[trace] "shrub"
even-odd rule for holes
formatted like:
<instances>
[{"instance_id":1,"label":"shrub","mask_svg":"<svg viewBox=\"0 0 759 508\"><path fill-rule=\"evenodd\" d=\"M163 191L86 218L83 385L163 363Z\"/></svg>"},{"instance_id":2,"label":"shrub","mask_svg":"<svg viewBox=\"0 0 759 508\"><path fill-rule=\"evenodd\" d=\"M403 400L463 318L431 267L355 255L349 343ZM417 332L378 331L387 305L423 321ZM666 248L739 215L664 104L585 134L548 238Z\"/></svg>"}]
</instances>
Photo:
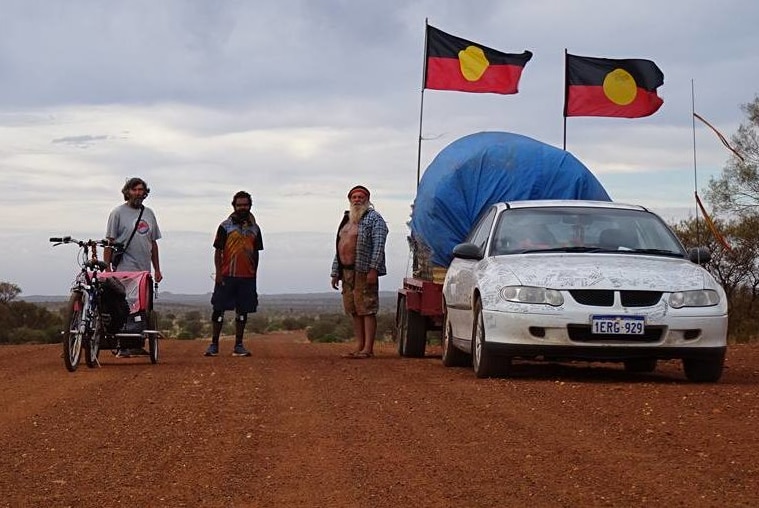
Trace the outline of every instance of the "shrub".
<instances>
[{"instance_id":1,"label":"shrub","mask_svg":"<svg viewBox=\"0 0 759 508\"><path fill-rule=\"evenodd\" d=\"M315 338L310 341L317 343L341 343L346 341L342 338L333 333L327 333L327 334Z\"/></svg>"},{"instance_id":2,"label":"shrub","mask_svg":"<svg viewBox=\"0 0 759 508\"><path fill-rule=\"evenodd\" d=\"M306 328L306 334L310 341L315 342L343 342L348 340L353 337L353 332L352 317L341 315L327 315L325 316L320 316L311 325Z\"/></svg>"},{"instance_id":3,"label":"shrub","mask_svg":"<svg viewBox=\"0 0 759 508\"><path fill-rule=\"evenodd\" d=\"M35 344L50 343L49 337L45 330L35 329L23 326L13 330L8 337L8 343L12 344L31 343Z\"/></svg>"},{"instance_id":4,"label":"shrub","mask_svg":"<svg viewBox=\"0 0 759 508\"><path fill-rule=\"evenodd\" d=\"M269 321L268 317L264 315L256 314L250 315L249 313L246 328L246 332L251 333L255 333L262 334L266 332L269 326Z\"/></svg>"},{"instance_id":5,"label":"shrub","mask_svg":"<svg viewBox=\"0 0 759 508\"><path fill-rule=\"evenodd\" d=\"M395 315L388 313L382 313L377 315L377 330L376 334L377 340L395 340L396 327L395 324Z\"/></svg>"},{"instance_id":6,"label":"shrub","mask_svg":"<svg viewBox=\"0 0 759 508\"><path fill-rule=\"evenodd\" d=\"M305 329L309 326L313 319L303 316L295 317L287 316L282 321L282 328L286 330L300 330Z\"/></svg>"},{"instance_id":7,"label":"shrub","mask_svg":"<svg viewBox=\"0 0 759 508\"><path fill-rule=\"evenodd\" d=\"M265 332L274 332L278 331L283 330L282 322L277 320L271 320L266 328Z\"/></svg>"}]
</instances>

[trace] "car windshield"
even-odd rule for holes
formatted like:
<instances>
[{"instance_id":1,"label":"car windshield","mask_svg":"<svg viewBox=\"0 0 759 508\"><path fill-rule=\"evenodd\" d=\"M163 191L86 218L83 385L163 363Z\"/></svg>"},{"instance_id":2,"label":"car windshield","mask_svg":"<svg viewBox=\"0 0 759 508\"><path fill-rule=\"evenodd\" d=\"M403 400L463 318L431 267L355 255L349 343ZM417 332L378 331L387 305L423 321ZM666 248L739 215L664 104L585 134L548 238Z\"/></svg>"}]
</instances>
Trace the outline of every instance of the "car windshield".
<instances>
[{"instance_id":1,"label":"car windshield","mask_svg":"<svg viewBox=\"0 0 759 508\"><path fill-rule=\"evenodd\" d=\"M538 207L534 208L516 208L503 210L498 218L489 247L490 255L518 254L530 252L556 252L641 253L685 257L684 249L670 228L656 215L648 211L597 207Z\"/></svg>"}]
</instances>

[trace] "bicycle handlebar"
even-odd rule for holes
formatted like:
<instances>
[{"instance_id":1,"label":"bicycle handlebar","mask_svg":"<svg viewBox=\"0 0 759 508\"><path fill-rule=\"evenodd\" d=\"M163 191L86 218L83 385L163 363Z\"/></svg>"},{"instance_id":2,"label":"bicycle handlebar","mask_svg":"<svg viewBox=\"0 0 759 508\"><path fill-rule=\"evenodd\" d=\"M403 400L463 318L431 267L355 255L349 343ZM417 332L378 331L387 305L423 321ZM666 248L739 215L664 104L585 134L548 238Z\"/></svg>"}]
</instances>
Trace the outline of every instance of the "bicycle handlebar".
<instances>
[{"instance_id":1,"label":"bicycle handlebar","mask_svg":"<svg viewBox=\"0 0 759 508\"><path fill-rule=\"evenodd\" d=\"M112 242L106 239L98 240L94 240L90 239L85 241L83 240L78 240L69 236L62 237L52 237L48 239L51 243L62 244L75 243L81 247L88 246L112 247L115 250L123 250L124 246L121 242Z\"/></svg>"}]
</instances>

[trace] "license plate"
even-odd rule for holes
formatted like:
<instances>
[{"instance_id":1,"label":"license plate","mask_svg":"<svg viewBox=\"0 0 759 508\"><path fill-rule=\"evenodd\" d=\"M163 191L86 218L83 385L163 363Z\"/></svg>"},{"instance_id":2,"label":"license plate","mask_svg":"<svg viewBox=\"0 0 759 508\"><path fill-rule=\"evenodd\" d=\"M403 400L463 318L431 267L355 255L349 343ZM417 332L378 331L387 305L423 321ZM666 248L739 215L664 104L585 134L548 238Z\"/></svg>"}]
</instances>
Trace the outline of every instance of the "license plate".
<instances>
[{"instance_id":1,"label":"license plate","mask_svg":"<svg viewBox=\"0 0 759 508\"><path fill-rule=\"evenodd\" d=\"M591 316L591 331L593 334L630 335L640 335L644 334L645 328L645 318L642 316L617 316L607 315L605 316L599 315L597 316Z\"/></svg>"}]
</instances>

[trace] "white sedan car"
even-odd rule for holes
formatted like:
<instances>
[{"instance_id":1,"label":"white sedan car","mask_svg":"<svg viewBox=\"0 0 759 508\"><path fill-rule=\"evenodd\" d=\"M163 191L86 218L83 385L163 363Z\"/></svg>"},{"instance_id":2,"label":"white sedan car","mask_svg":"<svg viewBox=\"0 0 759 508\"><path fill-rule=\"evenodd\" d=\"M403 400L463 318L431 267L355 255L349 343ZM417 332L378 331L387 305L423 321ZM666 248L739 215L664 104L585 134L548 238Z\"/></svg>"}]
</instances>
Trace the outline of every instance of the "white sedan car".
<instances>
[{"instance_id":1,"label":"white sedan car","mask_svg":"<svg viewBox=\"0 0 759 508\"><path fill-rule=\"evenodd\" d=\"M644 207L607 202L569 201L521 201L495 204L485 211L464 242L455 247L443 288L444 305L443 362L446 366L463 365L471 360L476 376L508 375L513 358L623 362L628 372L653 372L659 359L682 359L686 379L699 382L717 382L722 374L726 349L727 323L727 301L723 289L699 263L708 262L709 252L703 249L686 250L662 219Z\"/></svg>"}]
</instances>

